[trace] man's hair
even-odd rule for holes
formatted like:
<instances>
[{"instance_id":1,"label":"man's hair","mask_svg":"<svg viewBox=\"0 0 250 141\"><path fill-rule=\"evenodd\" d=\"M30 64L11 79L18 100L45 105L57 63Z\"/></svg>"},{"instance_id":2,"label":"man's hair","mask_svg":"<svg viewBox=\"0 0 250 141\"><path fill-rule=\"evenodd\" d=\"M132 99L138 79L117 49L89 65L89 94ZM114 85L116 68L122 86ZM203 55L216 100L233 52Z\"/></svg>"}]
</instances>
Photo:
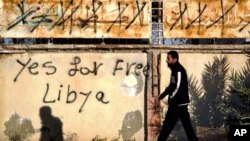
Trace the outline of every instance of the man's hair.
<instances>
[{"instance_id":1,"label":"man's hair","mask_svg":"<svg viewBox=\"0 0 250 141\"><path fill-rule=\"evenodd\" d=\"M179 57L178 52L174 51L169 51L167 54L172 56L173 59L177 58L175 59L179 60Z\"/></svg>"}]
</instances>

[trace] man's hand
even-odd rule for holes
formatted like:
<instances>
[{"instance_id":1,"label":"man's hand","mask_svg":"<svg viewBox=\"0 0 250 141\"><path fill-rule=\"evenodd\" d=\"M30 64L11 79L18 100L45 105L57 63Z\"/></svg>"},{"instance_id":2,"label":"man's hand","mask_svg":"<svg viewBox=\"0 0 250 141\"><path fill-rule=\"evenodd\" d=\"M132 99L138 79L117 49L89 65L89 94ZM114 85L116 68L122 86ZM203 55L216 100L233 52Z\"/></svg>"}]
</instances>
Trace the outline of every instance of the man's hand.
<instances>
[{"instance_id":1,"label":"man's hand","mask_svg":"<svg viewBox=\"0 0 250 141\"><path fill-rule=\"evenodd\" d=\"M158 98L160 100L162 100L165 96L166 95L160 94Z\"/></svg>"}]
</instances>

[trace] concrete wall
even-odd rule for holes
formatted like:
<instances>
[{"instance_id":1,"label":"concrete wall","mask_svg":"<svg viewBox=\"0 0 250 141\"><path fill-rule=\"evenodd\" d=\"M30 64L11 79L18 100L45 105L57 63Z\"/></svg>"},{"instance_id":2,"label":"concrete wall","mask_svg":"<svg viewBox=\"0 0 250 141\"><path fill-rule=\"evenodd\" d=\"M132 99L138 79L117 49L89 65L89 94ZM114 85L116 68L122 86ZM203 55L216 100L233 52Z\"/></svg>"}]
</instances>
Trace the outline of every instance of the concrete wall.
<instances>
[{"instance_id":1,"label":"concrete wall","mask_svg":"<svg viewBox=\"0 0 250 141\"><path fill-rule=\"evenodd\" d=\"M189 110L194 128L196 131L200 140L227 140L227 132L230 124L241 124L240 119L249 115L249 103L250 97L249 93L250 87L250 77L249 68L250 64L249 59L246 54L235 54L213 53L179 53L180 63L184 66L187 72L189 84L189 89L190 101ZM167 66L166 59L166 53L161 53L160 70L160 92L163 92L169 83L171 71ZM173 139L176 138L183 140L187 139L181 123L178 123L173 132L172 131ZM161 114L162 119L164 119L167 109L167 97L160 103L163 110Z\"/></svg>"},{"instance_id":2,"label":"concrete wall","mask_svg":"<svg viewBox=\"0 0 250 141\"><path fill-rule=\"evenodd\" d=\"M242 0L238 1L232 0L219 1L205 0L164 0L163 11L164 36L164 37L169 38L216 38L214 37L221 38L245 38L249 37L249 28L248 24L250 19L249 14L250 13L249 8L250 3L249 0Z\"/></svg>"},{"instance_id":3,"label":"concrete wall","mask_svg":"<svg viewBox=\"0 0 250 141\"><path fill-rule=\"evenodd\" d=\"M213 62L215 57L227 57L228 59L230 70L231 72L234 68L235 71L240 71L245 65L246 67L247 55L245 54L236 54L210 53L180 53L179 55L180 59L180 63L185 67L188 75L189 76L194 75L192 76L196 77L200 85L202 82L202 75L205 70L205 65L210 63L211 65ZM161 76L161 90L162 92L169 83L170 73L171 73L169 68L167 67L166 58L167 53L162 53L161 56L161 68L160 72Z\"/></svg>"},{"instance_id":4,"label":"concrete wall","mask_svg":"<svg viewBox=\"0 0 250 141\"><path fill-rule=\"evenodd\" d=\"M212 119L220 119L229 115L236 116L241 116L233 105L219 105L221 110L215 115L211 115L201 112L209 110L206 106L212 102L210 97L224 96L228 99L236 99L236 102L243 104L237 98L239 93L234 93L230 87L235 87L230 79L226 79L225 85L218 87L220 83L208 83L217 79L216 75L207 81L203 75L211 70L211 74L218 74L223 58L226 65L227 70L224 76L231 76L233 70L239 74L244 74L245 78L238 81L248 84L249 71L243 73L244 67L246 69L248 58L245 51L249 50L249 46L182 46L160 47L154 48L146 46L107 46L55 45L50 44L46 45L23 45L1 46L0 65L0 87L1 91L0 98L0 140L8 140L8 135L16 136L10 133L16 133L26 137L25 128L30 133L29 140L34 141L38 140L41 134L40 129L42 125L39 115L40 108L46 105L52 109L52 114L62 120L64 136L66 141L81 140L103 139L108 141L130 139L128 140L147 141L153 141L157 139L167 107L167 102L158 103L155 99L164 89L168 85L170 72L165 61L166 53L170 50L177 50L180 54L180 61L186 69L189 76L191 104L189 106L193 124L201 140L226 140L226 128L220 124L225 125L226 120L218 121L211 121L215 124L206 124L210 117L215 117ZM180 139L185 140L186 138L182 125L178 124L171 137L172 140ZM209 92L209 90L217 90L214 92ZM204 81L211 85L205 85ZM217 80L222 80L219 76ZM32 122L32 127L28 126ZM211 69L214 64L215 67Z\"/></svg>"},{"instance_id":5,"label":"concrete wall","mask_svg":"<svg viewBox=\"0 0 250 141\"><path fill-rule=\"evenodd\" d=\"M1 37L32 38L46 38L50 37L57 38L150 38L150 28L149 24L150 18L149 8L150 4L149 0L142 0L138 1L130 0L94 0L96 1L88 0L52 0L54 1L46 0L0 0L0 16L2 17L0 20L0 31Z\"/></svg>"},{"instance_id":6,"label":"concrete wall","mask_svg":"<svg viewBox=\"0 0 250 141\"><path fill-rule=\"evenodd\" d=\"M50 52L46 53L30 53L1 55L0 58L0 87L1 91L0 98L0 111L1 115L0 122L0 140L7 140L7 136L4 133L9 127L5 125L12 115L17 114L23 118L30 119L35 130L41 128L41 120L39 117L39 109L44 105L50 106L53 115L60 118L63 124L63 130L65 138L71 135L77 136L78 140L90 140L98 137L109 140L118 138L123 139L127 139L144 140L145 137L144 132L144 112L145 108L144 104L145 92L145 76L148 68L147 63L147 55L144 53L55 53ZM30 140L37 141L39 137L40 133L39 131L31 135Z\"/></svg>"}]
</instances>

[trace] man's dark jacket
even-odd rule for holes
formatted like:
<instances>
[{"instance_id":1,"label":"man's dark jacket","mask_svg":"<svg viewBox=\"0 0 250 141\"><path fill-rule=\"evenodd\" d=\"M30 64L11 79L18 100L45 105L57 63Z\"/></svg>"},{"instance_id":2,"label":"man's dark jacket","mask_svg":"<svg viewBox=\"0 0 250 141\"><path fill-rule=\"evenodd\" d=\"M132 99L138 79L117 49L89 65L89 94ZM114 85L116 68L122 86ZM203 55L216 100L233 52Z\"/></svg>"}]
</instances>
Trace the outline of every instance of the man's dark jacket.
<instances>
[{"instance_id":1,"label":"man's dark jacket","mask_svg":"<svg viewBox=\"0 0 250 141\"><path fill-rule=\"evenodd\" d=\"M187 105L189 102L188 87L187 76L186 71L182 65L177 61L177 62L172 65L170 65L171 73L170 83L168 87L165 90L160 96L159 99L163 99L166 95L169 95L168 102L169 106L178 106Z\"/></svg>"}]
</instances>

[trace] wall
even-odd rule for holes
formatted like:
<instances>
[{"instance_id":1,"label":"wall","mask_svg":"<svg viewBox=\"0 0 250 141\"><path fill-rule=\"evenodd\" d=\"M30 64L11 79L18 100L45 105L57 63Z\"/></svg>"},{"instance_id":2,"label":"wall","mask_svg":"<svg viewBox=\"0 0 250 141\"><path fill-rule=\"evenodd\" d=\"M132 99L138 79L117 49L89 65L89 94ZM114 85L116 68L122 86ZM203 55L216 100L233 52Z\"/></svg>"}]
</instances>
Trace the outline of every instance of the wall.
<instances>
[{"instance_id":1,"label":"wall","mask_svg":"<svg viewBox=\"0 0 250 141\"><path fill-rule=\"evenodd\" d=\"M249 93L250 87L250 75L249 70L250 66L249 57L247 54L236 54L214 53L201 53L197 52L187 53L184 52L179 54L181 64L185 67L188 77L189 87L190 103L189 108L193 125L200 140L227 140L227 132L229 129L229 125L234 124L245 124L239 121L241 118L249 116L249 101L250 97ZM163 92L169 83L171 73L166 62L166 53L162 53L160 63L160 92ZM173 138L183 140L187 139L181 124L179 122L172 133ZM160 103L163 109L162 117L163 119L167 111L167 97Z\"/></svg>"},{"instance_id":2,"label":"wall","mask_svg":"<svg viewBox=\"0 0 250 141\"><path fill-rule=\"evenodd\" d=\"M180 54L180 61L188 72L191 102L189 107L193 124L200 140L211 140L226 139L227 130L221 125L228 125L233 121L228 121L230 116L235 117L239 117L243 116L229 100L245 106L239 97L244 90L248 88L249 75L247 65L248 58L244 50L249 50L249 46L204 46L200 47L196 46L177 46L152 48L144 46L104 46L74 46L78 51L72 50L72 46L49 45L24 45L1 46L1 67L0 74L1 102L0 111L1 115L0 122L0 136L1 140L8 140L8 136L13 135L13 131L31 140L38 140L41 134L40 129L42 125L39 115L39 109L45 105L50 106L53 115L60 118L63 124L63 130L66 141L71 140L89 140L93 139L114 140L121 140L125 139L136 140L147 140L152 141L156 139L160 130L165 113L167 109L166 100L160 103L155 99L164 89L168 84L170 72L165 62L166 54L169 50L177 50ZM185 140L186 138L182 125L178 123L170 139L174 140L179 139ZM225 97L227 101L216 105L212 110L217 112L213 116L202 112L210 109L207 107L215 97L218 101L222 102L220 98ZM244 76L240 78L228 79L236 74ZM23 132L23 128L29 129L29 137ZM226 69L220 69L223 63ZM233 80L237 80L238 84L234 84ZM217 105L222 110L215 109ZM217 120L212 120L207 117L212 117ZM238 89L240 85L243 89ZM207 75L211 75L208 77L203 77ZM209 115L204 117L200 115ZM32 123L32 127L28 126ZM224 118L224 120L218 120Z\"/></svg>"},{"instance_id":3,"label":"wall","mask_svg":"<svg viewBox=\"0 0 250 141\"><path fill-rule=\"evenodd\" d=\"M221 54L215 53L181 53L179 54L180 58L180 61L181 63L186 69L188 76L194 75L196 77L200 84L201 84L202 79L202 75L205 70L205 65L209 63L213 63L214 59L214 57L221 57L225 56L228 57L228 61L230 65L230 69L239 70L245 66L246 65L245 63L247 60L247 55L245 54L225 54L219 53ZM165 90L164 89L167 85L169 83L169 79L164 79L170 77L170 71L168 67L167 68L166 57L166 53L162 53L161 56L161 71L160 69L161 75L161 90Z\"/></svg>"},{"instance_id":4,"label":"wall","mask_svg":"<svg viewBox=\"0 0 250 141\"><path fill-rule=\"evenodd\" d=\"M191 100L190 109L194 126L201 140L225 140L226 129L223 125L228 125L229 116L241 117L242 113L230 101L236 98L236 103L245 106L239 97L243 93L248 93L249 68L245 62L247 58L244 51L249 49L249 45L229 46L160 46L155 48L150 45L143 46L131 45L102 45L74 45L71 39L70 45L54 45L50 43L45 45L0 45L0 52L0 140L8 140L8 136L13 140L21 139L38 140L41 134L40 129L42 125L40 117L40 108L46 105L52 109L52 114L60 119L63 125L63 133L66 141L85 140L151 140L155 140L160 130L166 109L166 102L159 103L156 98L168 84L170 71L166 66L164 51L175 50L180 52L181 62L188 71ZM89 41L95 38L110 40L116 38L114 42L120 42L120 39L149 39L152 31L157 27L150 27L151 21L150 10L157 16L152 19L163 20L156 24L163 23L163 27L159 26L156 34L169 38L249 38L249 0L223 0L219 1L199 0L163 0L163 9L151 10L153 1L147 0L42 0L0 0L0 37L4 40L10 38L40 39L51 40L61 38L65 44L70 37L77 41L84 39ZM186 138L182 128L179 124L173 133L172 140L185 140Z\"/></svg>"},{"instance_id":5,"label":"wall","mask_svg":"<svg viewBox=\"0 0 250 141\"><path fill-rule=\"evenodd\" d=\"M47 0L0 0L0 16L2 17L0 20L0 31L1 37L30 38L46 38L50 37L57 38L149 38L150 34L149 19L149 0L138 1L130 0L79 0L55 0L51 1Z\"/></svg>"},{"instance_id":6,"label":"wall","mask_svg":"<svg viewBox=\"0 0 250 141\"><path fill-rule=\"evenodd\" d=\"M145 119L144 112L146 108L144 104L145 92L145 76L148 69L147 62L147 55L143 53L87 53L81 52L73 53L48 52L44 53L37 53L5 54L0 54L0 65L1 69L0 86L1 91L0 98L0 110L1 114L0 123L0 140L7 140L7 136L3 132L12 127L5 126L8 121L15 113L24 118L31 120L33 127L37 132L31 134L30 140L37 141L40 135L39 128L41 128L41 120L39 116L39 109L46 105L50 107L54 116L59 117L63 124L63 130L65 138L69 137L73 135L80 140L88 140L100 138L110 140L119 138L122 139L144 140L145 137L144 132Z\"/></svg>"},{"instance_id":7,"label":"wall","mask_svg":"<svg viewBox=\"0 0 250 141\"><path fill-rule=\"evenodd\" d=\"M164 34L164 38L216 38L248 38L250 34L249 33L249 23L250 19L249 14L250 14L249 5L250 5L249 0L187 0L164 0L163 14Z\"/></svg>"}]
</instances>

